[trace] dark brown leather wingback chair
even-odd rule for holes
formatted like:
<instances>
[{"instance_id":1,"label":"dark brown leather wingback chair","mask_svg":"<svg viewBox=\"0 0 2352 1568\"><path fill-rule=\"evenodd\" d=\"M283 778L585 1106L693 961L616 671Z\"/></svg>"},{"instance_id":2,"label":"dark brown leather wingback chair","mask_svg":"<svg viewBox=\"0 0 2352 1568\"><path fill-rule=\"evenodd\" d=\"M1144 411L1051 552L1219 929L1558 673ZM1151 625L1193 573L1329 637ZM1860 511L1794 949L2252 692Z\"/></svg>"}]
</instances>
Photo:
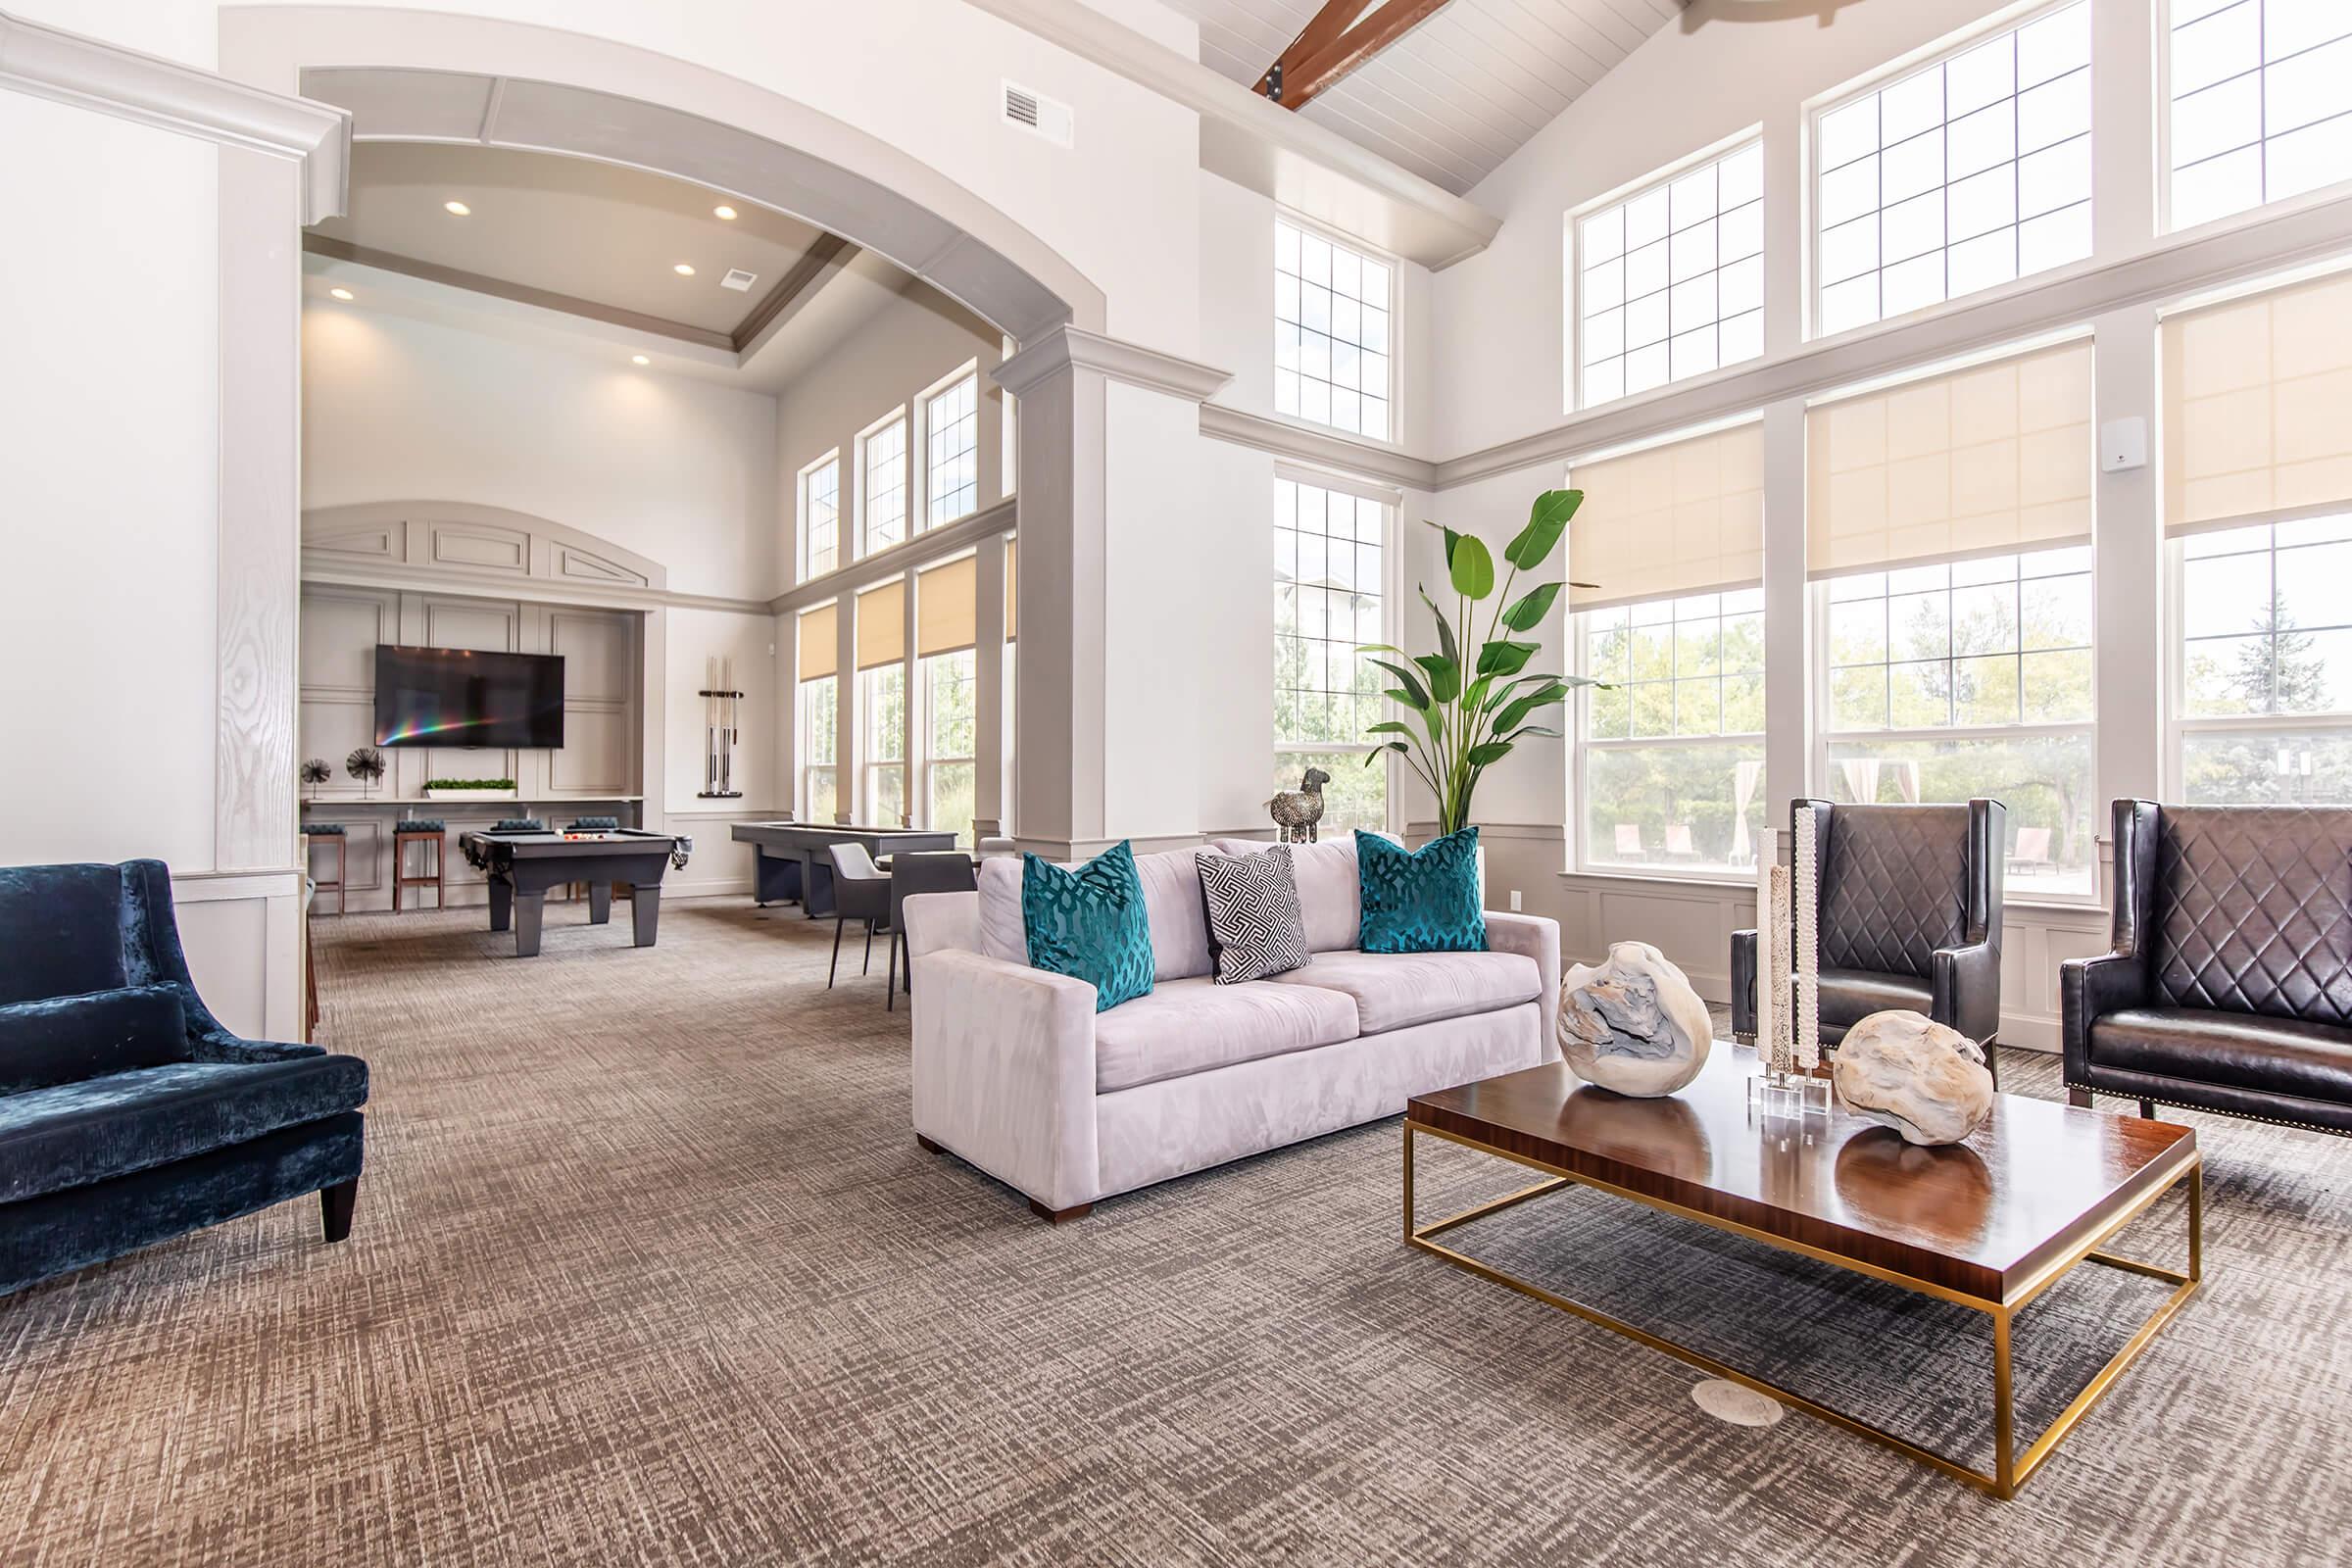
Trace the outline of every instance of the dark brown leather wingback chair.
<instances>
[{"instance_id":1,"label":"dark brown leather wingback chair","mask_svg":"<svg viewBox=\"0 0 2352 1568\"><path fill-rule=\"evenodd\" d=\"M1838 805L1823 801L1795 801L1792 812L1812 811L1817 825L1821 1038L1831 1045L1862 1018L1881 1009L1913 1009L1988 1046L1999 1029L2005 809L1999 802L1980 799L1961 804ZM1756 1016L1756 934L1751 928L1733 935L1732 981L1734 1033L1752 1039Z\"/></svg>"},{"instance_id":2,"label":"dark brown leather wingback chair","mask_svg":"<svg viewBox=\"0 0 2352 1568\"><path fill-rule=\"evenodd\" d=\"M2122 799L2113 804L2115 884L2112 952L2061 965L2064 1075L2074 1104L2088 1105L2093 1092L2137 1098L2144 1115L2163 1103L2332 1132L2352 1134L2352 808L2278 807L2183 807Z\"/></svg>"}]
</instances>

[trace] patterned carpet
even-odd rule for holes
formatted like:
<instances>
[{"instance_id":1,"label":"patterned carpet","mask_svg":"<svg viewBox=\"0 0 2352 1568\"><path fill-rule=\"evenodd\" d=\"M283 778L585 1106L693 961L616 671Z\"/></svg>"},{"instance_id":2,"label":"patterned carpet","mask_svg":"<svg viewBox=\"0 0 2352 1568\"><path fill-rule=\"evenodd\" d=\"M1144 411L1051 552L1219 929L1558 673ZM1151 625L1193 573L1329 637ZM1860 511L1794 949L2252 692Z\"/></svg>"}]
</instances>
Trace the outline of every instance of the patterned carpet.
<instances>
[{"instance_id":1,"label":"patterned carpet","mask_svg":"<svg viewBox=\"0 0 2352 1568\"><path fill-rule=\"evenodd\" d=\"M656 951L551 907L544 957L519 963L472 911L319 922L325 1039L373 1062L369 1161L352 1243L321 1248L315 1203L295 1203L0 1301L0 1560L12 1565L1501 1562L1863 1564L2053 1561L2286 1565L2333 1558L2352 1530L2343 1457L2352 1430L2352 1141L2199 1118L2208 1155L2208 1286L2014 1503L1999 1503L1798 1413L1764 1431L1721 1425L1692 1406L1688 1368L1398 1245L1396 1126L1384 1123L1114 1201L1056 1231L968 1166L918 1152L907 1125L906 1013L883 1011L881 974L821 989L829 931L725 901L668 906ZM1663 1330L1750 1356L1926 1439L1980 1445L1990 1357L1982 1322L1759 1250L1590 1194L1568 1194L1466 1228L1472 1249L1556 1273ZM2020 1320L2021 1378L2029 1409L2136 1323L2153 1286L2084 1270ZM1432 1151L1422 1170L1427 1212L1508 1190L1514 1174L1461 1151ZM2146 1217L2128 1240L2142 1256L2181 1255L2178 1202ZM2009 1088L2053 1094L2050 1059L2009 1053Z\"/></svg>"}]
</instances>

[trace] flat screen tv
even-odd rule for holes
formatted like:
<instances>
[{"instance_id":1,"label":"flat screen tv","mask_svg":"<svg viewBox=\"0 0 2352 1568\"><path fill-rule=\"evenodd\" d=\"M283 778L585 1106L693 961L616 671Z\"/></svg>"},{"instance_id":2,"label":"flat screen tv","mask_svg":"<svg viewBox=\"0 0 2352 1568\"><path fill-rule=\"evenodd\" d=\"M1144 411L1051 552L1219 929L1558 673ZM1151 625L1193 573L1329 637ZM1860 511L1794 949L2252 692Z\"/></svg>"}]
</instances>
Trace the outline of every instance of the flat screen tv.
<instances>
[{"instance_id":1,"label":"flat screen tv","mask_svg":"<svg viewBox=\"0 0 2352 1568\"><path fill-rule=\"evenodd\" d=\"M387 645L377 645L374 697L376 744L383 747L431 746L458 748L560 748L564 744L563 657Z\"/></svg>"}]
</instances>

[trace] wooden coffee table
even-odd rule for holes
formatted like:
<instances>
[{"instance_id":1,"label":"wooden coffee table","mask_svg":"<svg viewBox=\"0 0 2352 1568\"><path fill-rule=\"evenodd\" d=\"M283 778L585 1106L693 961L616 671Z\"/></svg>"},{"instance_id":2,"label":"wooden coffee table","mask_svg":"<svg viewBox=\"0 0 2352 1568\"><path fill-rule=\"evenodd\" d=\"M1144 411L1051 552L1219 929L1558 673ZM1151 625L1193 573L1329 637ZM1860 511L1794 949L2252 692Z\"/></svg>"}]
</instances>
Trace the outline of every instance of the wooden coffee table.
<instances>
[{"instance_id":1,"label":"wooden coffee table","mask_svg":"<svg viewBox=\"0 0 2352 1568\"><path fill-rule=\"evenodd\" d=\"M1403 1137L1403 1219L1406 1244L1903 1452L2003 1498L2010 1497L2201 1284L2201 1160L2192 1129L1999 1094L1990 1120L1963 1145L1922 1150L1840 1108L1803 1118L1750 1111L1746 1081L1756 1071L1753 1053L1718 1043L1702 1075L1675 1097L1636 1101L1582 1083L1560 1061L1410 1100ZM1471 1221L1570 1187L1588 1187L1984 1312L1992 1322L1995 1467L1990 1475L1464 1254L1435 1239ZM2010 1326L2018 1313L2076 1265L2087 1261L2142 1274L2176 1287L2152 1315L2021 1453L2014 1433ZM1415 1224L1414 1149L1420 1137L1437 1137L1548 1173L1551 1178L1435 1223ZM2110 1238L2182 1181L2187 1184L2188 1271L2182 1273L2102 1250Z\"/></svg>"}]
</instances>

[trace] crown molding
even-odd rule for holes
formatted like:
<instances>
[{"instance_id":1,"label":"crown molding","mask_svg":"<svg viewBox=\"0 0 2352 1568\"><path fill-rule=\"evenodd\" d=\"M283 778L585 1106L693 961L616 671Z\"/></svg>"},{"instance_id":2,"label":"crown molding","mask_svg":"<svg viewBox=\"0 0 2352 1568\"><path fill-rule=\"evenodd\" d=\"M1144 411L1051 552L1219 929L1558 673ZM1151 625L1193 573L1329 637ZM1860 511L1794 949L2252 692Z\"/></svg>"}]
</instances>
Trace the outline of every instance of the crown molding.
<instances>
[{"instance_id":1,"label":"crown molding","mask_svg":"<svg viewBox=\"0 0 2352 1568\"><path fill-rule=\"evenodd\" d=\"M1250 90L1078 0L968 0L971 4L1200 115L1200 166L1208 171L1422 266L1437 270L1484 250L1501 227L1500 219Z\"/></svg>"},{"instance_id":2,"label":"crown molding","mask_svg":"<svg viewBox=\"0 0 2352 1568\"><path fill-rule=\"evenodd\" d=\"M2352 241L2352 194L2341 192L2160 237L2122 257L2082 264L2001 287L1915 318L1866 327L1569 418L1541 431L1436 464L1436 487L1450 488L1671 433L1754 411L1785 399L1809 397L2084 323L2112 310L2178 302L2230 284L2339 256Z\"/></svg>"},{"instance_id":3,"label":"crown molding","mask_svg":"<svg viewBox=\"0 0 2352 1568\"><path fill-rule=\"evenodd\" d=\"M1025 396L1031 388L1066 368L1092 370L1111 379L1197 403L1211 397L1233 379L1230 372L1119 339L1111 338L1064 324L1034 340L991 372L992 379L1014 397Z\"/></svg>"},{"instance_id":4,"label":"crown molding","mask_svg":"<svg viewBox=\"0 0 2352 1568\"><path fill-rule=\"evenodd\" d=\"M343 212L350 160L351 115L340 108L249 86L209 72L0 12L0 86L224 145L242 147L292 160L302 166L303 225L311 224Z\"/></svg>"},{"instance_id":5,"label":"crown molding","mask_svg":"<svg viewBox=\"0 0 2352 1568\"><path fill-rule=\"evenodd\" d=\"M1265 452L1337 474L1380 481L1403 489L1427 491L1436 489L1437 465L1394 448L1374 445L1338 434L1205 401L1200 411L1200 431L1205 437Z\"/></svg>"},{"instance_id":6,"label":"crown molding","mask_svg":"<svg viewBox=\"0 0 2352 1568\"><path fill-rule=\"evenodd\" d=\"M327 561L307 552L300 567L301 584L448 595L577 608L645 612L672 608L697 609L761 616L771 612L767 601L699 594L625 584L583 584L555 578L521 577L513 573L447 565L422 566L389 563L358 564Z\"/></svg>"}]
</instances>

